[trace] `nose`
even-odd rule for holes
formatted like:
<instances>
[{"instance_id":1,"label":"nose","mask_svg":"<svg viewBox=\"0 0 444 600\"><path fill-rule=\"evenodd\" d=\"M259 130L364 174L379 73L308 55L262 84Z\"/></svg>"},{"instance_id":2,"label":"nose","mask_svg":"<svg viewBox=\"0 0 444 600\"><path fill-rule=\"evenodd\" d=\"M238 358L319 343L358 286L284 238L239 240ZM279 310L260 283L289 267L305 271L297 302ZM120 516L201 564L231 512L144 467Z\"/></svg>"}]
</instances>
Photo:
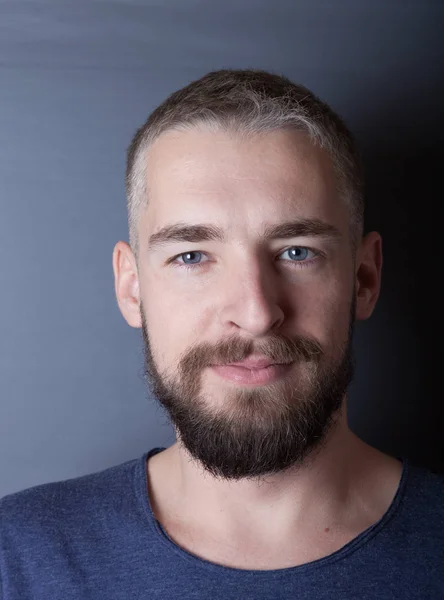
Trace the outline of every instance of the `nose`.
<instances>
[{"instance_id":1,"label":"nose","mask_svg":"<svg viewBox=\"0 0 444 600\"><path fill-rule=\"evenodd\" d=\"M223 304L220 310L220 319L225 330L233 327L248 333L254 337L263 336L279 327L284 320L284 312L279 300L279 286L276 275L270 267L254 264L250 261L246 264L231 269L227 276L225 293L221 294Z\"/></svg>"}]
</instances>

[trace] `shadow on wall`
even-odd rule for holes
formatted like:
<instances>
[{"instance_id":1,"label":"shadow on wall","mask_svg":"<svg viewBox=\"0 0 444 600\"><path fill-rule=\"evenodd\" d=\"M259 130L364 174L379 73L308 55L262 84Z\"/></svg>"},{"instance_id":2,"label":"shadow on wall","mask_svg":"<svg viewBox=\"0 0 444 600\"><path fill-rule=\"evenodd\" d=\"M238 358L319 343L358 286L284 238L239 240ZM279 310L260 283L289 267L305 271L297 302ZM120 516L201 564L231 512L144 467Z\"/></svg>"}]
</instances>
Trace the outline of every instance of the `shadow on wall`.
<instances>
[{"instance_id":1,"label":"shadow on wall","mask_svg":"<svg viewBox=\"0 0 444 600\"><path fill-rule=\"evenodd\" d=\"M378 307L370 321L358 325L356 334L357 382L351 390L350 425L364 440L395 456L407 456L412 463L444 472L444 404L442 400L441 328L442 228L439 218L442 193L442 175L444 136L444 108L442 104L444 85L443 81L437 83L429 82L422 88L404 90L393 104L383 101L387 110L370 129L363 128L359 137L367 172L367 194L366 231L375 229L383 235L384 262L382 291Z\"/></svg>"}]
</instances>

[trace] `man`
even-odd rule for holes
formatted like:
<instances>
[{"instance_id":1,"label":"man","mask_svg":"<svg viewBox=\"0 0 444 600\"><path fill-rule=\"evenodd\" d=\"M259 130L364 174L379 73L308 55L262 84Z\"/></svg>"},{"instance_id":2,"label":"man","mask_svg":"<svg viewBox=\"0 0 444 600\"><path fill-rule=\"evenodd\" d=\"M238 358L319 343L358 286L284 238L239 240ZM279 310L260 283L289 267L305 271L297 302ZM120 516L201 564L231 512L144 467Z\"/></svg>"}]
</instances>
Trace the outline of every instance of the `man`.
<instances>
[{"instance_id":1,"label":"man","mask_svg":"<svg viewBox=\"0 0 444 600\"><path fill-rule=\"evenodd\" d=\"M169 97L137 132L128 152L127 179L130 243L117 242L113 255L116 297L122 314L131 327L143 328L148 381L175 428L177 442L168 448L153 448L139 459L87 476L33 488L2 499L0 567L4 599L238 599L406 599L444 598L444 486L442 478L370 447L348 429L345 394L353 375L352 342L354 323L371 316L379 295L382 263L381 238L375 231L363 236L362 178L353 139L340 118L308 90L282 77L259 71L222 70L207 75Z\"/></svg>"}]
</instances>

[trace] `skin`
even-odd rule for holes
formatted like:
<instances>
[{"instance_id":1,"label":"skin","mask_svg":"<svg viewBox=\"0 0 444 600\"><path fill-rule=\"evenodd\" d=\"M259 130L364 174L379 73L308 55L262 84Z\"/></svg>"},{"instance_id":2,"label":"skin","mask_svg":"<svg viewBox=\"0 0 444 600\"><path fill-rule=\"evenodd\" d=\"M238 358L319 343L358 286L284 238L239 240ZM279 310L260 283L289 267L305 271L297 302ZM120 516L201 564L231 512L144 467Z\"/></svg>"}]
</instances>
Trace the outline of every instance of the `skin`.
<instances>
[{"instance_id":1,"label":"skin","mask_svg":"<svg viewBox=\"0 0 444 600\"><path fill-rule=\"evenodd\" d=\"M327 361L337 361L348 332L351 299L356 296L356 321L371 317L380 291L382 259L381 236L374 231L364 236L354 254L351 245L348 208L339 196L330 157L300 132L279 130L240 138L232 133L198 128L187 131L170 131L161 135L146 152L150 200L138 223L139 247L138 261L125 241L117 242L113 255L116 297L121 311L129 326L142 327L141 304L144 311L154 359L160 372L173 372L184 352L193 344L235 336L263 342L271 332L308 336L321 344ZM149 495L155 514L174 542L196 555L219 564L244 569L278 569L306 563L336 551L382 517L393 500L401 475L401 463L366 444L348 429L345 397L342 409L321 448L298 467L257 479L223 480L209 475L189 456L176 429L177 443L148 461ZM198 242L172 241L151 249L148 239L167 224L212 224L222 229L227 239ZM341 234L334 237L307 235L286 239L264 240L261 236L266 226L312 218L333 226ZM203 370L201 383L209 407L234 411L233 405L224 401L237 385L223 380L210 369ZM284 251L295 246L314 250L304 266L293 264ZM192 251L202 253L202 269L185 269L182 255L171 265L170 258ZM297 367L288 377L298 377Z\"/></svg>"}]
</instances>

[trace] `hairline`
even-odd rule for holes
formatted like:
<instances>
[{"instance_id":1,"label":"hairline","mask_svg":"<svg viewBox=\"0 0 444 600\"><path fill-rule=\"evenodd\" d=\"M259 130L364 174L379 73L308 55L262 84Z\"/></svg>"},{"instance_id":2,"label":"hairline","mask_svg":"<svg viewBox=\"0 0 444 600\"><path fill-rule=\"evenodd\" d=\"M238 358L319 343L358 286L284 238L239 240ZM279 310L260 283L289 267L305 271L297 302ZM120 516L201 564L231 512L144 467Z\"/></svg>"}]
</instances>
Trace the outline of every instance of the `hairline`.
<instances>
[{"instance_id":1,"label":"hairline","mask_svg":"<svg viewBox=\"0 0 444 600\"><path fill-rule=\"evenodd\" d=\"M147 154L152 145L164 134L174 131L184 131L197 130L202 127L208 130L221 131L232 133L237 136L246 137L276 131L298 131L307 135L311 143L327 151L330 157L338 184L337 190L342 200L346 202L349 213L349 232L353 252L355 252L360 239L363 233L363 223L354 204L350 182L343 183L344 177L343 173L338 172L338 160L329 144L323 143L329 139L317 125L304 119L294 121L285 125L251 126L247 123L240 126L235 130L233 126L227 125L215 117L206 120L201 117L189 122L180 122L164 127L159 127L153 132L147 131L136 150L130 171L130 178L133 184L129 186L131 196L128 201L132 204L130 214L131 249L138 261L139 237L137 231L137 226L143 209L147 207L149 200L149 192L147 176ZM140 201L143 195L144 201Z\"/></svg>"}]
</instances>

